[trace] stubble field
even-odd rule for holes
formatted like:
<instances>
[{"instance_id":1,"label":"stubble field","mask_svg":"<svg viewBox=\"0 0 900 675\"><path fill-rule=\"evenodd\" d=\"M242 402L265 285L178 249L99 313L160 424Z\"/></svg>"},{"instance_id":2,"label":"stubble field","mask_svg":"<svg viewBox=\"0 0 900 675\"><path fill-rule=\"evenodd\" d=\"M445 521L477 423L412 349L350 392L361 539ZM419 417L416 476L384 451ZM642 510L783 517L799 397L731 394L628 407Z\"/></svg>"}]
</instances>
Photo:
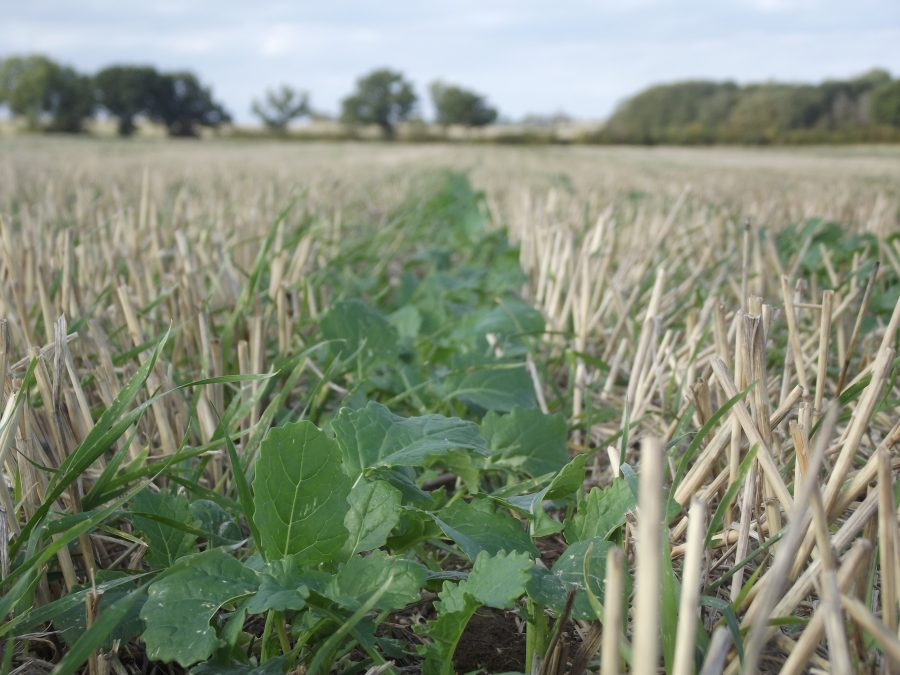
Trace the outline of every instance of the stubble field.
<instances>
[{"instance_id":1,"label":"stubble field","mask_svg":"<svg viewBox=\"0 0 900 675\"><path fill-rule=\"evenodd\" d=\"M405 672L641 673L886 672L899 667L900 535L897 522L899 452L900 152L897 148L687 149L63 140L18 138L0 143L0 491L2 672L168 673Z\"/></svg>"}]
</instances>

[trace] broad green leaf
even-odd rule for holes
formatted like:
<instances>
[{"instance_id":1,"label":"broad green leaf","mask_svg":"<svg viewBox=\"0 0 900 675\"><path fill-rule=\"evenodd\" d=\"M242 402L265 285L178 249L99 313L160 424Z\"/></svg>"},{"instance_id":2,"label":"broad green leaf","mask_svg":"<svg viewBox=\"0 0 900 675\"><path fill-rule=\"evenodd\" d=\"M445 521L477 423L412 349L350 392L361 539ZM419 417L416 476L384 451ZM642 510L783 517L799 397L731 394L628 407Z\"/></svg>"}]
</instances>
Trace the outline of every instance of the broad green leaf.
<instances>
[{"instance_id":1,"label":"broad green leaf","mask_svg":"<svg viewBox=\"0 0 900 675\"><path fill-rule=\"evenodd\" d=\"M401 466L420 466L429 458L442 455L457 449L467 449L485 456L489 454L476 424L456 418L433 415L406 418L395 415L383 405L370 401L366 407L358 410L342 408L331 424L342 451L347 472L354 479L367 469L378 467Z\"/></svg>"},{"instance_id":2,"label":"broad green leaf","mask_svg":"<svg viewBox=\"0 0 900 675\"><path fill-rule=\"evenodd\" d=\"M561 531L563 526L546 514L543 508L543 501L558 499L569 496L578 490L584 482L584 465L588 455L581 454L575 456L551 481L546 487L537 492L516 496L497 498L497 501L530 516L530 533L532 537L546 536Z\"/></svg>"},{"instance_id":3,"label":"broad green leaf","mask_svg":"<svg viewBox=\"0 0 900 675\"><path fill-rule=\"evenodd\" d=\"M521 468L531 476L539 476L547 473L559 471L569 460L566 444L567 428L565 419L561 414L545 415L539 410L514 407L508 415L501 415L493 411L489 412L482 421L481 430L490 450L493 459Z\"/></svg>"},{"instance_id":4,"label":"broad green leaf","mask_svg":"<svg viewBox=\"0 0 900 675\"><path fill-rule=\"evenodd\" d=\"M413 305L405 305L390 315L387 319L397 332L401 339L410 340L415 340L419 335L422 324L422 317L418 309Z\"/></svg>"},{"instance_id":5,"label":"broad green leaf","mask_svg":"<svg viewBox=\"0 0 900 675\"><path fill-rule=\"evenodd\" d=\"M546 489L543 499L552 500L559 499L569 496L578 490L583 485L585 473L584 467L588 456L585 454L579 454L566 464L553 479Z\"/></svg>"},{"instance_id":6,"label":"broad green leaf","mask_svg":"<svg viewBox=\"0 0 900 675\"><path fill-rule=\"evenodd\" d=\"M531 556L525 553L501 552L494 556L482 551L475 560L472 571L464 585L465 592L475 598L480 604L499 609L511 609L525 592L534 565Z\"/></svg>"},{"instance_id":7,"label":"broad green leaf","mask_svg":"<svg viewBox=\"0 0 900 675\"><path fill-rule=\"evenodd\" d=\"M135 514L132 519L135 528L145 540L148 546L145 558L155 568L165 568L170 566L180 557L194 551L196 536L167 524ZM199 522L193 518L187 498L164 490L157 492L146 489L135 495L131 502L131 511L155 515L172 521L181 522L190 527L195 528L199 526Z\"/></svg>"},{"instance_id":8,"label":"broad green leaf","mask_svg":"<svg viewBox=\"0 0 900 675\"><path fill-rule=\"evenodd\" d=\"M219 543L215 540L227 542L238 542L244 538L238 525L228 512L216 503L207 499L199 499L190 502L190 512L198 523L199 528L213 537L213 543Z\"/></svg>"},{"instance_id":9,"label":"broad green leaf","mask_svg":"<svg viewBox=\"0 0 900 675\"><path fill-rule=\"evenodd\" d=\"M337 341L337 350L347 356L358 352L363 361L369 363L384 359L391 359L397 355L398 333L383 315L365 302L359 299L350 299L337 302L321 317L320 328L323 338Z\"/></svg>"},{"instance_id":10,"label":"broad green leaf","mask_svg":"<svg viewBox=\"0 0 900 675\"><path fill-rule=\"evenodd\" d=\"M607 539L620 527L625 523L626 513L636 510L636 503L633 493L624 478L618 478L606 488L593 487L585 497L579 497L574 516L566 523L565 534L567 542L571 544L581 540L597 538Z\"/></svg>"},{"instance_id":11,"label":"broad green leaf","mask_svg":"<svg viewBox=\"0 0 900 675\"><path fill-rule=\"evenodd\" d=\"M468 358L459 361L454 371L448 375L444 384L445 395L484 409L507 412L517 407L528 408L536 407L533 383L522 361L503 361L496 359L484 359Z\"/></svg>"},{"instance_id":12,"label":"broad green leaf","mask_svg":"<svg viewBox=\"0 0 900 675\"><path fill-rule=\"evenodd\" d=\"M400 512L401 493L386 482L382 481L369 482L361 479L352 488L348 497L349 509L344 519L344 525L350 534L342 549L342 555L348 558L360 552L369 551L383 546L392 530L399 520Z\"/></svg>"},{"instance_id":13,"label":"broad green leaf","mask_svg":"<svg viewBox=\"0 0 900 675\"><path fill-rule=\"evenodd\" d=\"M311 580L305 575L303 568L298 565L292 557L267 563L259 575L259 587L256 593L247 604L247 611L252 614L261 614L269 610L283 611L303 609L306 605L306 599L309 594L309 584Z\"/></svg>"},{"instance_id":14,"label":"broad green leaf","mask_svg":"<svg viewBox=\"0 0 900 675\"><path fill-rule=\"evenodd\" d=\"M331 560L343 546L349 535L343 521L348 509L347 497L350 490L350 479L341 470L341 456L337 444L307 420L271 429L261 445L254 483L254 518L260 534L263 551L270 560L294 555L300 563L314 564Z\"/></svg>"},{"instance_id":15,"label":"broad green leaf","mask_svg":"<svg viewBox=\"0 0 900 675\"><path fill-rule=\"evenodd\" d=\"M364 557L357 556L350 559L338 572L326 589L325 595L348 609L358 610L372 594L373 590L382 587L390 577L392 582L373 606L382 610L392 610L401 608L419 599L421 589L427 579L427 571L422 565L409 561L390 557L380 551L376 551Z\"/></svg>"},{"instance_id":16,"label":"broad green leaf","mask_svg":"<svg viewBox=\"0 0 900 675\"><path fill-rule=\"evenodd\" d=\"M506 513L496 510L487 499L477 499L469 503L458 501L445 508L433 517L444 533L456 543L473 562L479 554L485 552L490 555L498 554L501 550L523 552L537 557L538 552L521 522Z\"/></svg>"},{"instance_id":17,"label":"broad green leaf","mask_svg":"<svg viewBox=\"0 0 900 675\"><path fill-rule=\"evenodd\" d=\"M396 527L387 542L388 548L395 553L405 551L426 540L440 538L441 530L429 513L414 510L404 510Z\"/></svg>"},{"instance_id":18,"label":"broad green leaf","mask_svg":"<svg viewBox=\"0 0 900 675\"><path fill-rule=\"evenodd\" d=\"M575 590L576 594L572 610L572 617L581 620L592 620L596 617L585 589L586 578L592 593L602 604L605 590L605 580L606 558L609 550L614 544L599 538L576 542L570 546L554 564L551 570L540 567L535 567L528 585L528 594L537 603L548 607L558 613L562 612L570 591Z\"/></svg>"},{"instance_id":19,"label":"broad green leaf","mask_svg":"<svg viewBox=\"0 0 900 675\"><path fill-rule=\"evenodd\" d=\"M474 331L480 335L492 334L504 338L525 334L538 334L544 331L545 325L544 320L540 312L531 305L515 298L510 298L502 301L496 306L488 310L481 315L474 327Z\"/></svg>"},{"instance_id":20,"label":"broad green leaf","mask_svg":"<svg viewBox=\"0 0 900 675\"><path fill-rule=\"evenodd\" d=\"M198 555L186 566L152 583L148 589L148 597L139 614L146 626L143 636L149 659L166 662L176 662L185 667L207 659L217 647L218 639L210 621L223 604L257 590L257 575L219 548Z\"/></svg>"}]
</instances>

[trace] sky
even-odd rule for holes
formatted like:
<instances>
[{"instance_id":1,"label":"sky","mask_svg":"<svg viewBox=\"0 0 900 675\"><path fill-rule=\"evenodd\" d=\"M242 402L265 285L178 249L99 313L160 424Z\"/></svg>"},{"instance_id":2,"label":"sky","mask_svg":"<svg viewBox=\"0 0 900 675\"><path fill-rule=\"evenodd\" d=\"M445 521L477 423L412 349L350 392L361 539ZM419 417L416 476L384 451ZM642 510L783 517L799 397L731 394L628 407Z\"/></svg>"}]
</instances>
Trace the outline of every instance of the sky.
<instances>
[{"instance_id":1,"label":"sky","mask_svg":"<svg viewBox=\"0 0 900 675\"><path fill-rule=\"evenodd\" d=\"M334 114L360 75L376 67L390 67L406 73L424 99L429 83L437 78L485 93L507 118L561 111L582 119L599 120L609 115L622 100L651 84L693 78L754 82L770 80L810 81L853 76L878 65L900 77L900 0L457 0L438 2L427 0L333 0L326 2L255 0L78 0L0 0L0 56L40 52L88 72L112 63L152 64L161 69L194 70L239 122L251 122L250 104L269 87L285 83L311 92L313 107ZM431 112L426 100L421 109L426 116Z\"/></svg>"}]
</instances>

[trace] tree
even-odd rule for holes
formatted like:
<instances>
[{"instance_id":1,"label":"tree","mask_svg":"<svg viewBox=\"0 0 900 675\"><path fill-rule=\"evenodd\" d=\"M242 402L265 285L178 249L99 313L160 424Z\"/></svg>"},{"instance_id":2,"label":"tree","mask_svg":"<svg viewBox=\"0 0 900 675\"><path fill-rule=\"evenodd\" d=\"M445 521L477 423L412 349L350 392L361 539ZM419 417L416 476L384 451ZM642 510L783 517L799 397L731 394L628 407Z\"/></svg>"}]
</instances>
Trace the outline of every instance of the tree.
<instances>
[{"instance_id":1,"label":"tree","mask_svg":"<svg viewBox=\"0 0 900 675\"><path fill-rule=\"evenodd\" d=\"M342 120L346 123L354 125L361 124L377 124L387 138L394 138L396 123L409 119L415 108L417 97L410 82L404 79L401 73L384 68L376 70L357 80L355 92L342 101Z\"/></svg>"},{"instance_id":2,"label":"tree","mask_svg":"<svg viewBox=\"0 0 900 675\"><path fill-rule=\"evenodd\" d=\"M14 115L26 118L28 127L33 130L44 128L51 131L78 132L82 130L83 121L93 113L94 101L89 78L79 74L70 67L61 65L42 55L8 57L0 63L0 103L6 104Z\"/></svg>"},{"instance_id":3,"label":"tree","mask_svg":"<svg viewBox=\"0 0 900 675\"><path fill-rule=\"evenodd\" d=\"M607 129L611 137L616 141L646 143L685 142L710 142L714 140L718 129L724 122L735 102L738 88L734 83L697 80L650 87L628 100L619 107L607 123Z\"/></svg>"},{"instance_id":4,"label":"tree","mask_svg":"<svg viewBox=\"0 0 900 675\"><path fill-rule=\"evenodd\" d=\"M496 109L488 105L485 97L474 92L454 85L446 84L440 81L435 81L430 86L430 93L436 112L436 121L442 125L460 125L470 127L482 126L493 123L497 118L498 114Z\"/></svg>"},{"instance_id":5,"label":"tree","mask_svg":"<svg viewBox=\"0 0 900 675\"><path fill-rule=\"evenodd\" d=\"M135 131L135 116L151 114L154 93L159 86L160 76L154 68L147 66L110 66L99 71L94 78L95 89L99 104L118 119L118 135L129 136Z\"/></svg>"},{"instance_id":6,"label":"tree","mask_svg":"<svg viewBox=\"0 0 900 675\"><path fill-rule=\"evenodd\" d=\"M231 120L230 116L220 103L214 102L210 89L201 85L195 75L189 72L175 72L161 75L155 80L148 111L150 118L165 125L170 136L179 137L194 137L198 135L197 126L216 127Z\"/></svg>"},{"instance_id":7,"label":"tree","mask_svg":"<svg viewBox=\"0 0 900 675\"><path fill-rule=\"evenodd\" d=\"M873 119L876 123L900 128L900 79L882 84L872 94L872 115Z\"/></svg>"},{"instance_id":8,"label":"tree","mask_svg":"<svg viewBox=\"0 0 900 675\"><path fill-rule=\"evenodd\" d=\"M92 116L95 108L95 101L90 77L80 74L70 67L60 67L55 72L48 92L47 103L47 111L50 116L50 123L47 130L70 133L78 133L82 131L84 120Z\"/></svg>"},{"instance_id":9,"label":"tree","mask_svg":"<svg viewBox=\"0 0 900 675\"><path fill-rule=\"evenodd\" d=\"M308 116L312 113L309 102L308 92L296 90L284 83L280 88L267 90L263 101L254 101L252 105L252 112L271 130L279 132L285 131L292 120Z\"/></svg>"}]
</instances>

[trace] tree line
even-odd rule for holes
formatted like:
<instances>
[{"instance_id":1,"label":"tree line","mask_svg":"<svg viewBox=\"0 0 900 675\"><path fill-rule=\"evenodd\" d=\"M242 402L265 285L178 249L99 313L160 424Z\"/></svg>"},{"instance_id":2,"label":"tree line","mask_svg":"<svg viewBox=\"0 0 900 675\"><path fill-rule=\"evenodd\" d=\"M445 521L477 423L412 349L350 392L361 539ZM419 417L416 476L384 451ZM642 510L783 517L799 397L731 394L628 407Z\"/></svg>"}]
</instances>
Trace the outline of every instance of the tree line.
<instances>
[{"instance_id":1,"label":"tree line","mask_svg":"<svg viewBox=\"0 0 900 675\"><path fill-rule=\"evenodd\" d=\"M739 85L733 82L689 81L650 87L622 103L605 124L580 136L577 141L604 143L668 144L900 141L900 82L883 70L873 70L853 79L826 81L818 85L773 83ZM112 65L88 76L43 55L11 56L0 61L0 101L31 130L82 132L85 122L99 113L115 118L119 135L130 136L140 119L163 125L171 136L197 136L201 127L215 128L231 121L231 115L196 75L188 71L160 72L152 66ZM376 126L385 138L394 138L399 124L419 118L419 98L412 83L401 72L381 67L357 79L354 89L341 101L340 121L349 127ZM427 89L435 112L434 122L442 126L482 127L498 121L498 112L483 95L458 85L435 81ZM313 108L309 92L286 85L267 90L250 108L271 133L283 135L294 120L328 118ZM544 133L538 140L555 140Z\"/></svg>"},{"instance_id":2,"label":"tree line","mask_svg":"<svg viewBox=\"0 0 900 675\"><path fill-rule=\"evenodd\" d=\"M0 105L5 105L13 115L24 120L28 129L75 133L83 130L85 122L101 111L116 119L119 136L129 136L136 130L138 118L164 125L170 136L197 136L200 127L215 128L233 119L224 106L213 98L212 91L190 71L160 72L151 66L112 65L88 76L43 55L10 56L0 61ZM376 125L388 139L394 136L397 124L412 119L417 110L418 97L412 84L399 72L384 68L375 70L357 80L355 90L342 101L341 121L349 125ZM437 81L429 89L436 112L436 121L443 125L484 126L497 120L497 110L489 105L484 96L464 88ZM262 98L253 102L251 110L271 132L284 132L290 123L298 119L325 117L312 109L309 93L285 85L266 91Z\"/></svg>"},{"instance_id":3,"label":"tree line","mask_svg":"<svg viewBox=\"0 0 900 675\"><path fill-rule=\"evenodd\" d=\"M900 139L900 80L894 80L887 71L877 69L847 80L828 80L818 85L774 83L753 84L741 86L733 82L689 81L651 87L624 102L613 114L598 134L597 140L618 143L663 144L741 143L752 144L806 142L856 142Z\"/></svg>"}]
</instances>

